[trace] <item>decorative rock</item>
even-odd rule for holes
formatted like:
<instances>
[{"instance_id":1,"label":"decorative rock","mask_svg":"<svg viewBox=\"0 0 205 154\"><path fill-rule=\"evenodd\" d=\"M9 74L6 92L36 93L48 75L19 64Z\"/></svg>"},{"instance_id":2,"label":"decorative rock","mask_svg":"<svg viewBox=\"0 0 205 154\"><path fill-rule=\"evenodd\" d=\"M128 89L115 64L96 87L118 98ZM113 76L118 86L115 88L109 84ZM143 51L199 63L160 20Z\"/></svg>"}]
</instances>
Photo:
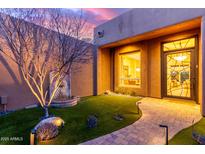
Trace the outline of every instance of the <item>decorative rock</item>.
<instances>
[{"instance_id":1,"label":"decorative rock","mask_svg":"<svg viewBox=\"0 0 205 154\"><path fill-rule=\"evenodd\" d=\"M51 117L44 119L39 122L35 127L34 130L39 130L37 129L46 123L50 123L56 126L56 127L60 127L64 126L64 122L65 124L64 120L59 117Z\"/></svg>"},{"instance_id":2,"label":"decorative rock","mask_svg":"<svg viewBox=\"0 0 205 154\"><path fill-rule=\"evenodd\" d=\"M120 114L117 114L113 116L114 119L118 121L120 121L124 120L124 116Z\"/></svg>"},{"instance_id":3,"label":"decorative rock","mask_svg":"<svg viewBox=\"0 0 205 154\"><path fill-rule=\"evenodd\" d=\"M97 122L98 120L96 116L94 115L90 115L89 117L88 115L87 122L87 127L89 128L93 128L97 126Z\"/></svg>"},{"instance_id":4,"label":"decorative rock","mask_svg":"<svg viewBox=\"0 0 205 154\"><path fill-rule=\"evenodd\" d=\"M37 138L38 140L42 141L51 139L56 137L58 134L59 133L58 128L57 126L51 123L45 123L41 125L40 125L37 130L36 132Z\"/></svg>"}]
</instances>

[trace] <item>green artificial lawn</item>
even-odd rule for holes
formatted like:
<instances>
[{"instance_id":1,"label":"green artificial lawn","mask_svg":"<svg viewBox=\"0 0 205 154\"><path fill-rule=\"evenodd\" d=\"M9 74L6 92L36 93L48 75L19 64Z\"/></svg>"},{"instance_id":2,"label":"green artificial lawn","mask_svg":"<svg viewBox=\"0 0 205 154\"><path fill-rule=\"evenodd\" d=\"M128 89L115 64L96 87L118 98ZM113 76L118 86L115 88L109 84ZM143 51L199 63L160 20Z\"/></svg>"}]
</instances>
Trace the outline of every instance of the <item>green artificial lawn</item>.
<instances>
[{"instance_id":1,"label":"green artificial lawn","mask_svg":"<svg viewBox=\"0 0 205 154\"><path fill-rule=\"evenodd\" d=\"M187 128L186 128L182 130L173 137L169 142L169 144L184 145L194 145L199 144L194 140L192 138L192 126ZM195 124L194 125L193 130L198 133L205 136L205 118L202 118L200 121Z\"/></svg>"},{"instance_id":2,"label":"green artificial lawn","mask_svg":"<svg viewBox=\"0 0 205 154\"><path fill-rule=\"evenodd\" d=\"M94 96L86 97L82 98L80 102L76 106L72 107L62 108L50 108L49 110L50 114L61 117L65 122L65 126L61 129L59 134L56 138L49 141L43 142L38 144L78 144L97 137L107 134L131 124L138 120L141 116L141 110L138 115L137 108L135 102L139 100L139 97L116 96L111 96L109 95L105 96ZM32 109L25 109L17 111L5 116L0 117L0 144L29 144L29 137L31 129L38 123L43 114L42 108L34 108ZM98 124L96 128L88 129L86 125L86 121L88 116L93 114L97 115L98 119ZM113 119L113 115L118 113L123 115L126 118L122 121L117 121ZM21 137L20 140L21 140L23 136L23 141L18 141L14 138L11 137Z\"/></svg>"}]
</instances>

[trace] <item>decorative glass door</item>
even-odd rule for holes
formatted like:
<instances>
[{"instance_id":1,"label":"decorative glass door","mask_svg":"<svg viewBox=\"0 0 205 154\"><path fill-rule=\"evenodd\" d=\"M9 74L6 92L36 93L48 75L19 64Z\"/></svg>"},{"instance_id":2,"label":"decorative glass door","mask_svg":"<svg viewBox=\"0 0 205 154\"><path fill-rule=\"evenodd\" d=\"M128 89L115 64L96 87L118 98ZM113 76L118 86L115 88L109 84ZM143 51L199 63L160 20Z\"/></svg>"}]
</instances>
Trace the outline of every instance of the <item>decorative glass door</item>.
<instances>
[{"instance_id":1,"label":"decorative glass door","mask_svg":"<svg viewBox=\"0 0 205 154\"><path fill-rule=\"evenodd\" d=\"M191 38L185 39L164 43L162 46L164 58L163 69L163 90L164 96L173 97L178 97L185 98L194 99L194 94L195 70L195 61L194 54L193 54L195 50L196 38Z\"/></svg>"},{"instance_id":2,"label":"decorative glass door","mask_svg":"<svg viewBox=\"0 0 205 154\"><path fill-rule=\"evenodd\" d=\"M191 96L191 52L189 51L185 51L181 52L178 52L166 54L166 90L167 96L184 97L190 98Z\"/></svg>"}]
</instances>

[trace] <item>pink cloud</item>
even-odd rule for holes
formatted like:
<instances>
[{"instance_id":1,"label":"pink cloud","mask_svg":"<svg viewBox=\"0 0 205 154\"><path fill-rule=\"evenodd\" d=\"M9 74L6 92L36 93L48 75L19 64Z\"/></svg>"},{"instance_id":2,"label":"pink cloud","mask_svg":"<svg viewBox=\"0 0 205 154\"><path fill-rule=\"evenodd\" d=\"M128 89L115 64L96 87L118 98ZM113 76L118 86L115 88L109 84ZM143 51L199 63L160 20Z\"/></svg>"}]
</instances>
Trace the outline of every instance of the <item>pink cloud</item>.
<instances>
[{"instance_id":1,"label":"pink cloud","mask_svg":"<svg viewBox=\"0 0 205 154\"><path fill-rule=\"evenodd\" d=\"M91 13L95 14L95 16L96 14L99 19L100 17L100 20L109 20L118 15L116 12L111 9L107 8L83 8L83 10L88 11Z\"/></svg>"}]
</instances>

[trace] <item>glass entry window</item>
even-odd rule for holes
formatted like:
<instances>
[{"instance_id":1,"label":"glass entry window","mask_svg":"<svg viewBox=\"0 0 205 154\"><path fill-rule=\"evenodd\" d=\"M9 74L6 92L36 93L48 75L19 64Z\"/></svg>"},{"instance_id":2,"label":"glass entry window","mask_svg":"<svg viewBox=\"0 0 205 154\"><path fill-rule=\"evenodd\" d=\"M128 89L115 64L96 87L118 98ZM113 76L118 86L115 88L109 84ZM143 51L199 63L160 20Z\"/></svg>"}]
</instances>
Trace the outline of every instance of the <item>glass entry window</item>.
<instances>
[{"instance_id":1,"label":"glass entry window","mask_svg":"<svg viewBox=\"0 0 205 154\"><path fill-rule=\"evenodd\" d=\"M187 97L191 97L190 93L191 83L190 77L191 75L191 65L190 61L191 61L190 53L189 51L185 51L185 52L167 54L166 58L167 60L166 74L167 82L167 96L174 96Z\"/></svg>"},{"instance_id":2,"label":"glass entry window","mask_svg":"<svg viewBox=\"0 0 205 154\"><path fill-rule=\"evenodd\" d=\"M120 86L136 87L140 87L141 81L141 77L140 60L140 52L129 52L131 53L126 53L120 54Z\"/></svg>"},{"instance_id":3,"label":"glass entry window","mask_svg":"<svg viewBox=\"0 0 205 154\"><path fill-rule=\"evenodd\" d=\"M194 63L193 53L195 48L195 38L191 38L187 39L182 40L165 43L163 45L164 60L165 62L163 68L163 73L164 83L163 87L165 96L179 97L186 98L193 98L194 90L192 85L194 84L193 81L194 83L193 77L194 79L195 74L193 74L195 67L193 67Z\"/></svg>"},{"instance_id":4,"label":"glass entry window","mask_svg":"<svg viewBox=\"0 0 205 154\"><path fill-rule=\"evenodd\" d=\"M195 38L187 38L189 39L185 39L171 42L165 43L163 45L163 51L165 52L175 50L180 50L190 48L194 48L195 46Z\"/></svg>"}]
</instances>

